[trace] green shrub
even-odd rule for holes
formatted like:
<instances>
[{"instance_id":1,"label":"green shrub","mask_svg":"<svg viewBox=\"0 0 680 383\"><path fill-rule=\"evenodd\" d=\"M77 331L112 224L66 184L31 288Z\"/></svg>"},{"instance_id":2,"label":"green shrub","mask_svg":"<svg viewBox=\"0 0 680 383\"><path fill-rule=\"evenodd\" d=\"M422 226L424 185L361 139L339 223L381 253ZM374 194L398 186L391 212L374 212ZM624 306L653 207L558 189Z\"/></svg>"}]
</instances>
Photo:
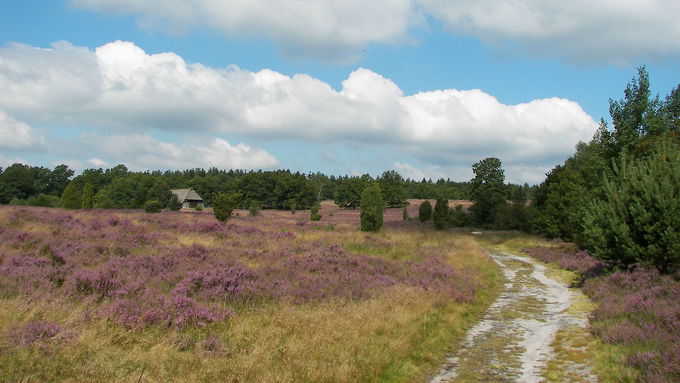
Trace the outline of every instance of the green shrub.
<instances>
[{"instance_id":1,"label":"green shrub","mask_svg":"<svg viewBox=\"0 0 680 383\"><path fill-rule=\"evenodd\" d=\"M406 207L403 208L402 217L404 222L409 221L410 219L408 212Z\"/></svg>"},{"instance_id":2,"label":"green shrub","mask_svg":"<svg viewBox=\"0 0 680 383\"><path fill-rule=\"evenodd\" d=\"M59 198L52 195L48 195L41 193L40 194L32 196L27 199L25 203L29 206L50 207L60 207L61 202Z\"/></svg>"},{"instance_id":3,"label":"green shrub","mask_svg":"<svg viewBox=\"0 0 680 383\"><path fill-rule=\"evenodd\" d=\"M199 212L203 211L203 207L199 205L200 206L196 206L195 209L195 211Z\"/></svg>"},{"instance_id":4,"label":"green shrub","mask_svg":"<svg viewBox=\"0 0 680 383\"><path fill-rule=\"evenodd\" d=\"M289 203L290 210L291 214L296 214L297 208L297 202L294 200L290 200Z\"/></svg>"},{"instance_id":5,"label":"green shrub","mask_svg":"<svg viewBox=\"0 0 680 383\"><path fill-rule=\"evenodd\" d=\"M424 223L432 218L432 206L430 202L428 201L424 201L419 207L419 220L423 223Z\"/></svg>"},{"instance_id":6,"label":"green shrub","mask_svg":"<svg viewBox=\"0 0 680 383\"><path fill-rule=\"evenodd\" d=\"M379 231L383 223L384 202L380 188L376 183L363 190L361 200L360 227L361 231L370 232L375 232Z\"/></svg>"},{"instance_id":7,"label":"green shrub","mask_svg":"<svg viewBox=\"0 0 680 383\"><path fill-rule=\"evenodd\" d=\"M15 197L14 197L10 200L9 205L12 206L25 206L27 202L25 200Z\"/></svg>"},{"instance_id":8,"label":"green shrub","mask_svg":"<svg viewBox=\"0 0 680 383\"><path fill-rule=\"evenodd\" d=\"M322 218L320 214L318 212L320 208L319 204L317 203L316 203L311 206L310 215L310 220L313 221L318 221Z\"/></svg>"},{"instance_id":9,"label":"green shrub","mask_svg":"<svg viewBox=\"0 0 680 383\"><path fill-rule=\"evenodd\" d=\"M258 215L261 209L261 207L260 203L256 200L251 200L250 204L249 205L249 215L253 217Z\"/></svg>"},{"instance_id":10,"label":"green shrub","mask_svg":"<svg viewBox=\"0 0 680 383\"><path fill-rule=\"evenodd\" d=\"M159 201L155 200L150 200L145 202L144 209L147 213L157 213L161 211L162 209L162 205Z\"/></svg>"},{"instance_id":11,"label":"green shrub","mask_svg":"<svg viewBox=\"0 0 680 383\"><path fill-rule=\"evenodd\" d=\"M467 225L470 221L469 214L465 212L462 205L455 205L457 206L449 211L448 223L450 227L463 227Z\"/></svg>"},{"instance_id":12,"label":"green shrub","mask_svg":"<svg viewBox=\"0 0 680 383\"><path fill-rule=\"evenodd\" d=\"M212 203L213 211L215 216L219 221L224 222L230 218L233 211L239 204L243 196L239 193L231 194L219 193L214 196Z\"/></svg>"},{"instance_id":13,"label":"green shrub","mask_svg":"<svg viewBox=\"0 0 680 383\"><path fill-rule=\"evenodd\" d=\"M446 229L447 225L449 209L448 204L448 200L444 199L437 199L434 210L433 215L433 221L435 229L442 230Z\"/></svg>"},{"instance_id":14,"label":"green shrub","mask_svg":"<svg viewBox=\"0 0 680 383\"><path fill-rule=\"evenodd\" d=\"M182 206L178 199L176 195L172 194L172 195L169 199L167 204L167 208L172 211L178 211L180 210Z\"/></svg>"}]
</instances>

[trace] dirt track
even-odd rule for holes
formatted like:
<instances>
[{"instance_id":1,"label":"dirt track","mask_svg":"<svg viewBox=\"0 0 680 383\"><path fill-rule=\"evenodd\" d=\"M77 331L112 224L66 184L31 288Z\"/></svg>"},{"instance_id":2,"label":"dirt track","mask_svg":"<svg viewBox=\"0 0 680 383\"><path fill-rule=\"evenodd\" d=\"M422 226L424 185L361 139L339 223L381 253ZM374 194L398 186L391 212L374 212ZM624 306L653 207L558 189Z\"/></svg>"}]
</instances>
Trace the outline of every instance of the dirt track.
<instances>
[{"instance_id":1,"label":"dirt track","mask_svg":"<svg viewBox=\"0 0 680 383\"><path fill-rule=\"evenodd\" d=\"M568 311L578 293L565 284L546 275L546 267L530 258L504 253L491 253L492 258L501 266L506 278L504 291L492 305L481 321L471 329L457 354L447 359L446 364L429 383L458 382L543 382L547 363L556 357L552 344L558 331L583 330L587 325L587 319L582 315L573 314ZM596 378L584 363L577 361L562 361L559 366L568 370L564 375L572 382L597 382Z\"/></svg>"}]
</instances>

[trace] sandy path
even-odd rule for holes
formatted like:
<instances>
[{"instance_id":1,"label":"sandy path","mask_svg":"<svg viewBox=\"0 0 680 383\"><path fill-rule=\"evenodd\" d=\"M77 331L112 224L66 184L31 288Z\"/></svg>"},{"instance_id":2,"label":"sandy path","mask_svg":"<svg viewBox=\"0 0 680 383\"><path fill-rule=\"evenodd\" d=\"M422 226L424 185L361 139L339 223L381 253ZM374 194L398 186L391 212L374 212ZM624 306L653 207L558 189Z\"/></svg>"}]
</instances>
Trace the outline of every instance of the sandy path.
<instances>
[{"instance_id":1,"label":"sandy path","mask_svg":"<svg viewBox=\"0 0 680 383\"><path fill-rule=\"evenodd\" d=\"M547 362L556 356L551 345L558 331L576 327L583 328L588 324L586 318L568 313L567 309L572 305L575 293L565 284L546 275L546 267L530 258L504 253L492 253L492 257L501 266L506 278L505 290L488 310L481 322L471 329L459 352L448 359L439 374L431 379L429 383L458 382L543 382L542 374ZM574 382L596 382L597 380L586 365L571 362L569 370Z\"/></svg>"}]
</instances>

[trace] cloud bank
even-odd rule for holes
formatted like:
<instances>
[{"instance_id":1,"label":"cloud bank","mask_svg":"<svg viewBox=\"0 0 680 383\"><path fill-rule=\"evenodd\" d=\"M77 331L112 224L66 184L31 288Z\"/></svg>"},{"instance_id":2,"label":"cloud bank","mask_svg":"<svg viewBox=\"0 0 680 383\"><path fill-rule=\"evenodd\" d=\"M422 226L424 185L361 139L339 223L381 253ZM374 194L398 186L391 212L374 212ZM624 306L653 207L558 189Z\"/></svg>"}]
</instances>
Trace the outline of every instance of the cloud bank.
<instances>
[{"instance_id":1,"label":"cloud bank","mask_svg":"<svg viewBox=\"0 0 680 383\"><path fill-rule=\"evenodd\" d=\"M680 55L680 3L674 0L645 0L636 2L575 0L564 2L533 0L516 1L498 0L375 0L371 1L349 0L169 0L71 0L71 5L104 13L136 15L142 27L165 29L175 33L196 26L210 27L232 37L252 36L270 38L287 55L347 63L359 59L362 48L374 43L398 43L410 40L409 33L413 28L426 27L427 16L436 19L454 34L476 37L490 43L513 43L523 51L560 57L568 61L624 64L639 59L673 59Z\"/></svg>"},{"instance_id":2,"label":"cloud bank","mask_svg":"<svg viewBox=\"0 0 680 383\"><path fill-rule=\"evenodd\" d=\"M153 130L218 136L226 134L267 140L290 139L309 142L327 142L331 140L389 146L427 161L441 164L453 161L473 161L493 154L511 162L554 162L568 155L579 140L589 140L597 124L577 103L561 98L542 99L516 105L506 105L481 90L461 90L449 89L405 95L395 83L367 69L358 68L342 84L342 89L336 91L327 83L303 74L290 77L270 70L251 72L236 68L216 69L197 64L188 64L174 53L148 54L131 42L116 41L91 51L65 42L56 43L50 50L16 44L0 50L0 88L0 109L12 117L33 124L68 124L93 127L126 134Z\"/></svg>"}]
</instances>

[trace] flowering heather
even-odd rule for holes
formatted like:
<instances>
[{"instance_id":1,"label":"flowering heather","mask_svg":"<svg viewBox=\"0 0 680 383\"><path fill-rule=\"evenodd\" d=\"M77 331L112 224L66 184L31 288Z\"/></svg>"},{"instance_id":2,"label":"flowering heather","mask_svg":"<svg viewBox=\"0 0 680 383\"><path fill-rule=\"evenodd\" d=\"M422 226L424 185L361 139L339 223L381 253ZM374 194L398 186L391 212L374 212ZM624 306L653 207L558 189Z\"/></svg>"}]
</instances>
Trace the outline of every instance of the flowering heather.
<instances>
[{"instance_id":1,"label":"flowering heather","mask_svg":"<svg viewBox=\"0 0 680 383\"><path fill-rule=\"evenodd\" d=\"M598 305L592 317L594 331L606 342L624 345L629 352L627 363L641 371L641 381L652 382L680 382L680 283L667 276L663 276L653 270L639 269L632 272L615 272L608 276L588 280L583 289Z\"/></svg>"},{"instance_id":2,"label":"flowering heather","mask_svg":"<svg viewBox=\"0 0 680 383\"><path fill-rule=\"evenodd\" d=\"M590 256L587 252L578 250L564 244L558 244L557 246L549 247L538 247L526 248L522 250L532 256L549 263L554 262L558 264L563 268L574 272L581 276L580 283L584 280L601 274L603 271L604 264Z\"/></svg>"},{"instance_id":3,"label":"flowering heather","mask_svg":"<svg viewBox=\"0 0 680 383\"><path fill-rule=\"evenodd\" d=\"M363 300L397 285L409 286L456 301L472 301L476 286L466 273L451 266L442 256L423 248L407 260L398 260L376 254L375 249L388 251L395 246L388 241L369 236L364 237L362 247L373 252L352 251L327 238L357 232L358 213L322 206L323 225L307 222L306 216L264 211L260 216L235 218L224 224L215 221L210 213L164 212L152 215L134 211L104 210L72 211L26 207L0 207L0 213L6 223L0 227L0 296L79 300L97 306L84 309L131 327L161 324L179 328L224 320L235 315L233 307L281 300L299 305L337 298ZM391 212L385 216L389 225L410 229L398 213ZM322 234L329 223L333 225L334 233Z\"/></svg>"},{"instance_id":4,"label":"flowering heather","mask_svg":"<svg viewBox=\"0 0 680 383\"><path fill-rule=\"evenodd\" d=\"M28 347L38 343L43 343L47 342L64 331L62 329L57 323L45 320L37 320L28 322L14 329L10 336L14 343L19 346Z\"/></svg>"}]
</instances>

